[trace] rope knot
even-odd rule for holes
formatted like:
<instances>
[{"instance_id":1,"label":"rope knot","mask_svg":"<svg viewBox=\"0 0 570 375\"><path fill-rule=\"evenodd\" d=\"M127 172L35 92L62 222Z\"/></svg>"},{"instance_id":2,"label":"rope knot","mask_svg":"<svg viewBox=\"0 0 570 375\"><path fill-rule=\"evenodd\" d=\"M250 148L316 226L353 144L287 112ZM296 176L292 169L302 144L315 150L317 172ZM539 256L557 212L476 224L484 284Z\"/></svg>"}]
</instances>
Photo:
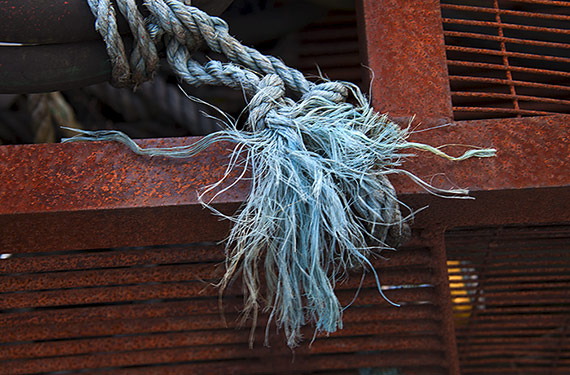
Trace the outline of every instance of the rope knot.
<instances>
[{"instance_id":1,"label":"rope knot","mask_svg":"<svg viewBox=\"0 0 570 375\"><path fill-rule=\"evenodd\" d=\"M302 100L311 101L315 101L319 103L323 101L329 101L335 103L341 103L345 102L348 95L348 89L345 83L334 81L328 81L322 83L313 85L310 90L303 95Z\"/></svg>"},{"instance_id":2,"label":"rope knot","mask_svg":"<svg viewBox=\"0 0 570 375\"><path fill-rule=\"evenodd\" d=\"M225 176L204 193L223 187L216 195L230 188L220 184L238 168L244 168L236 182L251 170L251 193L241 209L232 219L234 224L227 242L226 272L219 284L220 296L239 271L243 277L245 316L252 316L252 342L262 299L267 301L268 318L267 333L272 322L284 330L288 345L294 348L301 337L301 327L311 321L317 331L333 332L342 327L343 306L335 294L334 285L352 267L368 268L372 273L379 292L390 303L395 304L384 296L376 270L368 259L377 251L402 241L406 234L397 196L386 175L401 172L432 193L456 195L465 191L437 189L400 167L403 148L422 149L453 160L476 156L485 157L494 155L494 150L472 150L455 159L435 147L406 141L407 130L375 113L368 100L356 85L345 82L324 82L317 84L308 81L301 72L288 67L278 58L263 55L255 49L243 46L229 34L225 22L188 5L188 0L143 0L149 13L145 30L142 17L137 14L136 0L87 0L97 18L97 29L104 37L110 57L116 66L113 73L118 83L127 82L132 70L142 69L135 79L148 77L157 64L156 49L146 52L145 42L162 40L167 49L166 57L175 72L185 81L193 85L222 85L242 90L249 98L248 132L239 131L236 124L230 124L226 130L211 134L188 146L142 149L124 134L116 131L86 132L72 140L117 140L126 144L139 154L185 157L193 156L215 142L233 140L236 144ZM117 31L113 1L128 21L138 49L129 62ZM204 65L191 57L190 51L203 42L213 52L223 54L229 62L211 61ZM266 297L261 297L259 267L266 269ZM245 149L245 165L239 162ZM204 203L215 212L220 212Z\"/></svg>"},{"instance_id":3,"label":"rope knot","mask_svg":"<svg viewBox=\"0 0 570 375\"><path fill-rule=\"evenodd\" d=\"M269 113L281 106L285 105L285 85L282 79L276 74L268 74L261 79L257 87L257 92L250 101L249 106L250 114L249 112L248 123L252 131L256 131L264 129L266 126L266 118Z\"/></svg>"}]
</instances>

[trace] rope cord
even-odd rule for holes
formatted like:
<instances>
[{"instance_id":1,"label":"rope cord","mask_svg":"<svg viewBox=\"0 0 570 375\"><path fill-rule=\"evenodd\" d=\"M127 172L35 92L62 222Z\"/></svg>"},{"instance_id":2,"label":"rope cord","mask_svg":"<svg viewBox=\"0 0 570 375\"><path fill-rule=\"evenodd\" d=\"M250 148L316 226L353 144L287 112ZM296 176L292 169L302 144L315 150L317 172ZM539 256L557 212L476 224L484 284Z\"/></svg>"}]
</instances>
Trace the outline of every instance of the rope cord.
<instances>
[{"instance_id":1,"label":"rope cord","mask_svg":"<svg viewBox=\"0 0 570 375\"><path fill-rule=\"evenodd\" d=\"M335 283L354 267L372 272L381 295L380 279L368 258L381 249L389 249L406 235L406 218L402 217L395 191L386 175L402 172L434 194L455 196L466 191L437 189L400 167L404 157L403 148L421 149L451 158L436 148L406 141L407 131L374 111L366 98L355 85L344 82L310 82L298 71L288 67L280 60L244 46L231 36L225 22L179 0L144 0L149 17L142 18L134 0L117 0L119 11L127 20L135 39L135 46L129 60L117 30L115 10L110 0L87 0L96 19L96 29L101 33L113 64L114 84L136 86L152 76L157 66L157 45L165 45L167 61L178 76L191 85L221 85L244 91L249 97L247 131L238 130L234 124L228 124L227 129L207 136L193 144L184 147L142 149L125 134L115 131L90 132L81 130L71 141L94 140L112 140L124 143L137 153L152 156L191 157L215 142L228 139L236 144L226 173L239 169L251 171L251 194L235 217L227 217L233 224L227 247L226 273L219 285L221 295L237 273L242 274L244 289L244 318L253 317L250 346L259 309L264 305L269 314L266 337L272 321L284 330L289 347L295 347L301 339L301 327L311 321L317 332L333 332L342 327L342 306L334 292ZM202 44L228 58L228 63L211 61L203 65L192 59L191 53ZM478 149L456 159L493 156L495 151ZM265 270L265 295L261 296L259 269ZM223 180L203 191L202 197L222 186ZM210 206L211 200L203 203L219 215L223 215Z\"/></svg>"}]
</instances>

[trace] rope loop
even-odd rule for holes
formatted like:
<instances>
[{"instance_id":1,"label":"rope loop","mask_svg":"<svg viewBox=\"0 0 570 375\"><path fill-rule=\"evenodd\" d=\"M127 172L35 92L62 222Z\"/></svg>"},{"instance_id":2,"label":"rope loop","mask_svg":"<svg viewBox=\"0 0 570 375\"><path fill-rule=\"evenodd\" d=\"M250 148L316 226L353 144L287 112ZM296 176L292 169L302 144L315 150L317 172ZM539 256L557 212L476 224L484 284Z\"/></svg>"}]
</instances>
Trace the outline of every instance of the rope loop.
<instances>
[{"instance_id":1,"label":"rope loop","mask_svg":"<svg viewBox=\"0 0 570 375\"><path fill-rule=\"evenodd\" d=\"M250 110L248 121L251 130L255 132L264 128L265 119L269 112L277 110L283 104L285 96L285 86L283 80L275 74L269 74L262 78L257 87L257 92L249 102Z\"/></svg>"},{"instance_id":2,"label":"rope loop","mask_svg":"<svg viewBox=\"0 0 570 375\"><path fill-rule=\"evenodd\" d=\"M312 98L316 98L338 104L345 102L348 96L348 89L346 85L341 82L333 81L328 81L313 85L310 90L303 95L302 100L309 100Z\"/></svg>"}]
</instances>

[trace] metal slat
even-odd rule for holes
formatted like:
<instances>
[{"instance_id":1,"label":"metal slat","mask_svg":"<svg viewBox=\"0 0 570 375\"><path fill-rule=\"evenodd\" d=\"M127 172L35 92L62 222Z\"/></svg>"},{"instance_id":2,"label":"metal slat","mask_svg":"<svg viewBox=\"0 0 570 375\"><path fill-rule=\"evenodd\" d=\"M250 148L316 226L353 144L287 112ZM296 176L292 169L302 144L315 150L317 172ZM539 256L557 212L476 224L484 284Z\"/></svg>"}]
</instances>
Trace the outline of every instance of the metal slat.
<instances>
[{"instance_id":1,"label":"metal slat","mask_svg":"<svg viewBox=\"0 0 570 375\"><path fill-rule=\"evenodd\" d=\"M0 364L0 370L3 374L10 375L28 374L42 372L103 368L108 367L122 367L196 361L215 361L231 359L254 358L271 353L271 362L287 358L292 359L290 349L283 345L273 348L269 351L263 350L258 351L249 349L246 345L238 344L201 347L197 346L176 348L89 354L82 355L6 361ZM406 355L409 349L414 358L408 357L407 365L421 365L417 357L427 356L433 356L424 364L431 365L440 365L444 362L439 358L437 350L424 349L434 345L438 342L421 338L409 343L395 338L388 343L383 343L376 339L347 338L337 343L332 340L319 341L320 345L309 350L298 348L299 355L311 352L310 361L317 360L320 354L333 354L348 353L359 350L361 346L369 350L386 350L403 353L398 347L404 347ZM322 369L333 368L358 368L364 365L359 362L349 360L341 367L337 364L324 362L309 367ZM391 364L398 365L397 357L388 353L386 358L377 355L374 364ZM415 351L412 347L418 347Z\"/></svg>"},{"instance_id":2,"label":"metal slat","mask_svg":"<svg viewBox=\"0 0 570 375\"><path fill-rule=\"evenodd\" d=\"M200 263L188 265L139 267L106 269L38 274L33 274L22 276L0 276L0 293L42 290L51 290L73 288L81 288L99 286L114 286L126 284L156 283L165 282L176 282L198 280L217 282L223 275L223 265L219 264Z\"/></svg>"},{"instance_id":3,"label":"metal slat","mask_svg":"<svg viewBox=\"0 0 570 375\"><path fill-rule=\"evenodd\" d=\"M9 276L0 276L0 293L66 289L71 288L75 289L89 287L131 285L135 284L177 282L201 280L205 282L216 283L222 278L224 271L223 263L202 263L198 264L186 264L170 266L155 265L126 268L100 269L96 270L63 272ZM399 269L390 268L379 270L381 279L385 285L406 285L429 284L432 279L432 272L428 269L424 269L411 265L404 269ZM347 280L338 283L338 289L358 288L362 278L355 273ZM373 287L375 282L371 274L363 283L363 287Z\"/></svg>"},{"instance_id":4,"label":"metal slat","mask_svg":"<svg viewBox=\"0 0 570 375\"><path fill-rule=\"evenodd\" d=\"M454 112L471 112L484 113L513 114L517 114L533 116L542 116L553 115L557 112L540 111L530 110L525 110L509 108L504 108L482 107L471 107L455 106L451 108L453 108Z\"/></svg>"},{"instance_id":5,"label":"metal slat","mask_svg":"<svg viewBox=\"0 0 570 375\"><path fill-rule=\"evenodd\" d=\"M475 20L461 19L443 18L442 20L444 24L453 24L464 25L477 26L508 29L517 30L521 30L533 32L540 32L560 34L566 35L570 35L570 30L566 29L543 27L532 26L515 24L499 22L481 21Z\"/></svg>"},{"instance_id":6,"label":"metal slat","mask_svg":"<svg viewBox=\"0 0 570 375\"><path fill-rule=\"evenodd\" d=\"M534 327L558 327L567 321L567 317L563 315L549 315L537 313L529 314L522 314L525 311L521 311L521 314L508 315L495 315L491 314L480 316L470 322L469 326L461 326L457 327L458 335L468 334L470 332L478 332L483 329L487 334L489 330L496 330L502 332L507 329L514 329L518 330L523 328Z\"/></svg>"},{"instance_id":7,"label":"metal slat","mask_svg":"<svg viewBox=\"0 0 570 375\"><path fill-rule=\"evenodd\" d=\"M141 301L145 294L135 295L137 300L130 300L121 294L121 287L118 291L109 292L108 288L101 288L102 293L115 293L110 295L102 295L108 299L120 300L130 303L125 305L104 305L93 307L78 307L74 305L64 309L44 309L36 311L5 313L0 316L0 326L6 327L27 325L88 322L94 320L149 318L155 317L188 316L207 314L220 314L216 289L210 287L213 293L211 298L205 298L197 284L192 287L200 298L192 300L171 302L167 301L153 302L153 300ZM390 290L385 292L387 296L393 300L401 302L434 301L433 288L425 288ZM144 292L145 286L137 287L136 292L146 293L147 297L156 296L159 292L169 296L179 295L186 299L188 295L187 283L178 283L175 288L173 285L153 287L150 292ZM356 305L379 305L389 306L375 289L370 290L361 290ZM240 311L242 306L242 299L226 295L224 299L224 311L229 313ZM73 302L81 302L82 297L101 302L101 296L89 297L80 294L79 298L73 295L64 297L50 296L58 299L59 303L69 302L74 297ZM355 290L337 292L342 304L346 305L354 299ZM387 319L392 314L403 314L403 309L397 309L392 306L386 312ZM23 301L18 301L36 305L41 302L34 302L28 298ZM42 303L52 305L56 302L46 301ZM200 287L205 288L204 284L201 283Z\"/></svg>"},{"instance_id":8,"label":"metal slat","mask_svg":"<svg viewBox=\"0 0 570 375\"><path fill-rule=\"evenodd\" d=\"M502 330L498 327L490 328L487 332L484 327L480 326L478 329L474 330L470 328L463 332L459 329L457 331L457 335L470 335L469 343L461 342L460 347L469 346L471 342L476 342L479 338L483 344L487 342L486 340L497 337L501 339L507 337L516 340L520 337L528 338L529 337L539 337L548 335L554 337L560 335L560 331L557 327L544 329L540 329L533 327L525 329L515 330L517 329L506 329Z\"/></svg>"},{"instance_id":9,"label":"metal slat","mask_svg":"<svg viewBox=\"0 0 570 375\"><path fill-rule=\"evenodd\" d=\"M478 6L472 6L456 4L452 4L442 3L441 5L442 9L448 9L465 11L477 13L503 14L508 15L531 18L535 18L548 19L570 21L570 16L561 14L552 14L537 12L530 12L515 10L500 9Z\"/></svg>"},{"instance_id":10,"label":"metal slat","mask_svg":"<svg viewBox=\"0 0 570 375\"><path fill-rule=\"evenodd\" d=\"M447 51L452 51L468 53L472 54L485 55L499 56L504 57L514 57L534 60L545 61L562 62L566 63L570 62L570 58L540 54L536 54L516 52L496 50L491 49L479 48L465 47L463 46L447 45L446 48Z\"/></svg>"},{"instance_id":11,"label":"metal slat","mask_svg":"<svg viewBox=\"0 0 570 375\"><path fill-rule=\"evenodd\" d=\"M456 91L452 93L452 97L462 97L479 98L502 99L516 99L520 101L532 102L557 104L564 105L570 105L570 100L558 99L542 97L531 96L521 95L503 94L499 93L479 92L460 92Z\"/></svg>"},{"instance_id":12,"label":"metal slat","mask_svg":"<svg viewBox=\"0 0 570 375\"><path fill-rule=\"evenodd\" d=\"M6 310L28 308L48 308L97 304L139 302L160 299L216 298L220 291L213 285L214 281L210 282L202 280L196 281L171 282L156 285L152 283L128 286L112 286L94 287L86 289L70 289L2 294L0 301L0 308ZM400 301L413 301L417 298L423 301L433 299L429 287L419 288L393 289L383 291L388 297ZM376 282L370 278L369 281L363 284L363 288L369 287L370 290L363 289L359 296L363 299L369 301L382 300L379 293L376 289ZM356 289L340 290L347 285L339 284L337 290L339 290L337 294L342 303L346 305L356 296ZM411 280L407 277L400 277L393 283L397 285L400 280ZM431 280L427 277L426 282Z\"/></svg>"},{"instance_id":13,"label":"metal slat","mask_svg":"<svg viewBox=\"0 0 570 375\"><path fill-rule=\"evenodd\" d=\"M294 362L291 356L277 357L268 362L267 357L247 359L247 361L241 360L236 360L217 362L168 365L159 367L148 367L125 369L114 369L103 371L80 373L91 375L109 374L118 375L159 375L200 374L212 374L217 375L221 373L254 374L304 374L319 371L327 375L330 370L336 370L351 369L353 373L361 368L386 368L391 369L398 368L402 370L404 374L421 374L425 371L413 372L419 367L423 370L427 369L430 375L446 374L445 363L441 358L441 353L433 352L429 353L421 352L413 352L410 357L406 353L396 352L387 353L364 353L358 354L358 363L354 361L354 355L341 354L313 356L295 356Z\"/></svg>"},{"instance_id":14,"label":"metal slat","mask_svg":"<svg viewBox=\"0 0 570 375\"><path fill-rule=\"evenodd\" d=\"M479 275L483 276L485 275L495 277L499 276L518 275L525 273L531 274L534 273L540 274L556 272L555 273L565 272L568 267L568 262L561 257L562 259L541 260L539 264L536 264L537 268L533 268L534 261L530 260L526 262L514 262L510 264L507 262L495 265L480 265L476 263L467 265L465 267L475 270L463 272L466 277L470 277ZM545 266L552 266L550 267L543 267ZM513 267L520 267L518 268L511 268Z\"/></svg>"},{"instance_id":15,"label":"metal slat","mask_svg":"<svg viewBox=\"0 0 570 375\"><path fill-rule=\"evenodd\" d=\"M219 312L213 314L169 316L161 316L153 318L136 318L124 319L120 318L109 319L105 317L83 322L58 324L23 325L4 327L0 342L19 342L35 340L50 340L71 339L149 333L202 330L206 328L213 330L228 328L233 329L237 328L241 325L238 314L226 311L224 321ZM404 331L415 331L416 324L426 325L428 331L437 323L438 315L436 308L432 305L405 306L397 309L375 305L364 307L355 306L345 311L343 317L344 324L361 323L373 323L384 322L381 328L388 333L394 329ZM267 322L266 316L261 315L257 325L264 328ZM147 307L152 309L152 304Z\"/></svg>"},{"instance_id":16,"label":"metal slat","mask_svg":"<svg viewBox=\"0 0 570 375\"><path fill-rule=\"evenodd\" d=\"M474 68L478 68L490 70L507 71L521 72L525 73L540 74L557 76L562 77L570 77L570 72L543 69L522 67L518 66L507 66L496 64L484 63L469 61L448 60L448 65L452 66L456 66Z\"/></svg>"},{"instance_id":17,"label":"metal slat","mask_svg":"<svg viewBox=\"0 0 570 375\"><path fill-rule=\"evenodd\" d=\"M239 344L248 345L249 335L249 330L245 329L237 331L233 329L216 329L188 331L150 333L146 332L135 335L114 335L110 337L97 337L39 342L41 343L24 343L7 346L0 346L0 360L24 359L85 354L104 352L115 352L179 347ZM392 349L415 349L427 334L429 340L433 340L432 336L437 334L440 325L435 322L430 322L426 324L420 321L410 322L393 322L389 325L377 322L365 323L348 323L342 329L330 336L331 338L348 339L358 336L374 336L373 340ZM319 344L322 340L328 340L325 335L320 335L310 350L318 352ZM262 343L264 339L264 328L257 332L255 342ZM312 335L311 329L304 329L305 334ZM399 342L396 340L402 340L404 335L408 335L409 339ZM429 347L433 349L437 346L432 343ZM396 343L389 342L395 336ZM348 349L343 344L343 350Z\"/></svg>"},{"instance_id":18,"label":"metal slat","mask_svg":"<svg viewBox=\"0 0 570 375\"><path fill-rule=\"evenodd\" d=\"M6 274L15 273L29 273L80 270L99 268L126 267L154 264L170 264L190 262L217 262L225 259L223 247L215 245L190 245L183 246L153 247L107 251L93 250L88 252L78 251L62 254L44 254L31 257L11 257L0 262L0 273Z\"/></svg>"},{"instance_id":19,"label":"metal slat","mask_svg":"<svg viewBox=\"0 0 570 375\"><path fill-rule=\"evenodd\" d=\"M12 334L17 335L18 330L35 329L41 326L64 324L89 325L94 321L102 322L109 320L123 320L177 317L186 317L193 320L196 315L214 315L220 317L219 305L217 299L201 299L198 304L194 301L165 301L158 303L137 303L126 305L111 305L92 307L73 307L63 310L42 310L13 313L7 313L0 315L0 324L6 332L14 330ZM437 319L439 314L434 305L423 304L419 305L408 305L397 308L384 304L374 306L383 319L413 319L418 318ZM238 313L241 309L241 299L225 297L223 306L225 314ZM359 306L353 306L344 313L348 316ZM363 318L377 315L363 314Z\"/></svg>"},{"instance_id":20,"label":"metal slat","mask_svg":"<svg viewBox=\"0 0 570 375\"><path fill-rule=\"evenodd\" d=\"M561 344L560 338L561 340L562 335L547 337L534 336L532 337L513 337L509 336L501 337L474 338L469 341L469 345L481 345L485 346L488 344L494 344L507 345L514 348L530 348L550 351L552 348ZM570 343L567 343L568 350L570 348ZM554 335L554 332L550 333Z\"/></svg>"},{"instance_id":21,"label":"metal slat","mask_svg":"<svg viewBox=\"0 0 570 375\"><path fill-rule=\"evenodd\" d=\"M459 270L454 271L454 305L457 309L456 328L459 355L462 371L466 374L509 373L500 371L506 368L515 368L522 373L531 373L539 367L559 370L561 374L570 371L570 363L567 359L570 352L570 342L567 337L570 326L570 275L570 258L566 255L569 248L570 226L503 227L492 230L456 230L447 237L448 257L460 260L460 265L452 265Z\"/></svg>"},{"instance_id":22,"label":"metal slat","mask_svg":"<svg viewBox=\"0 0 570 375\"><path fill-rule=\"evenodd\" d=\"M469 82L485 84L487 88L488 87L492 87L488 84L495 84L500 85L507 86L511 84L517 87L521 87L536 88L557 91L566 91L570 92L570 86L564 86L552 84L513 80L511 81L504 79L481 77L464 76L450 75L449 78L451 82Z\"/></svg>"},{"instance_id":23,"label":"metal slat","mask_svg":"<svg viewBox=\"0 0 570 375\"><path fill-rule=\"evenodd\" d=\"M546 0L511 0L514 2L525 3L534 4L538 4L551 6L570 7L570 3L566 1Z\"/></svg>"},{"instance_id":24,"label":"metal slat","mask_svg":"<svg viewBox=\"0 0 570 375\"><path fill-rule=\"evenodd\" d=\"M213 244L208 246L204 245L189 244L155 248L151 247L105 251L95 250L87 252L79 251L62 254L48 255L44 254L31 257L11 257L0 262L0 274L8 274L15 273L24 274L108 268L127 267L161 264L174 264L196 262L221 262L225 260L223 246ZM426 265L431 261L429 248L403 248L395 252L391 251L380 254L390 260L386 261L381 259L372 260L374 265L385 267L396 267L414 265Z\"/></svg>"},{"instance_id":25,"label":"metal slat","mask_svg":"<svg viewBox=\"0 0 570 375\"><path fill-rule=\"evenodd\" d=\"M570 44L564 43L553 42L533 40L518 38L492 35L469 32L464 32L452 31L444 30L443 35L448 37L461 38L466 38L487 40L491 41L524 45L544 47L555 48L570 49Z\"/></svg>"}]
</instances>

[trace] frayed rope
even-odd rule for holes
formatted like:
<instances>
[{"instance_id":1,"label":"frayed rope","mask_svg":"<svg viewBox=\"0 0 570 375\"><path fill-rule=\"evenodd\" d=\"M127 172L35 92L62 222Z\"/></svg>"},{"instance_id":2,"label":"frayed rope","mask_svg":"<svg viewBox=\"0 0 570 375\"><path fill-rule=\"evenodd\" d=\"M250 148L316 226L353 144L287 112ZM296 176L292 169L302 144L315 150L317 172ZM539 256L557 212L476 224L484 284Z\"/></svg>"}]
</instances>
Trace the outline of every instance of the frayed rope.
<instances>
[{"instance_id":1,"label":"frayed rope","mask_svg":"<svg viewBox=\"0 0 570 375\"><path fill-rule=\"evenodd\" d=\"M229 140L236 144L226 174L237 168L251 171L251 193L239 212L228 220L234 222L227 243L226 272L219 285L221 295L238 274L242 276L244 295L244 316L252 318L255 327L259 310L263 308L270 314L265 337L272 322L283 329L290 347L297 346L301 338L301 326L313 323L316 332L333 332L342 327L342 307L334 292L335 284L353 268L372 271L381 294L380 280L369 259L381 249L391 249L405 237L405 221L400 212L398 198L386 175L402 172L432 193L447 196L461 196L467 191L437 189L401 168L405 149L421 149L452 160L494 156L495 149L474 149L455 159L435 147L407 141L407 131L374 111L358 87L350 83L325 81L319 84L310 82L299 72L286 66L278 59L261 55L258 51L243 46L228 34L226 22L176 0L144 1L150 15L145 21L145 28L155 43L165 42L169 64L181 78L193 85L222 85L243 90L249 97L247 131L240 131L231 122L225 130L208 135L192 145L168 148L141 148L126 135L117 131L79 131L79 135L64 141L120 141L137 153L150 156L191 157L216 142ZM196 43L205 43L211 50L225 54L230 63L212 61L202 66L189 56ZM143 33L136 24L134 0L118 1L120 11L130 15L131 28ZM105 17L110 14L108 0L89 0L92 9L105 9ZM131 60L133 70L151 65L139 61L146 54L138 50ZM201 197L223 184L223 179L202 193ZM297 101L286 95L288 89L298 96ZM98 18L98 30L104 30L102 18ZM108 41L108 48L113 50L118 43ZM216 212L210 201L202 203ZM266 273L264 283L260 279L260 272ZM346 102L349 96L354 104ZM262 283L266 292L262 296Z\"/></svg>"}]
</instances>

